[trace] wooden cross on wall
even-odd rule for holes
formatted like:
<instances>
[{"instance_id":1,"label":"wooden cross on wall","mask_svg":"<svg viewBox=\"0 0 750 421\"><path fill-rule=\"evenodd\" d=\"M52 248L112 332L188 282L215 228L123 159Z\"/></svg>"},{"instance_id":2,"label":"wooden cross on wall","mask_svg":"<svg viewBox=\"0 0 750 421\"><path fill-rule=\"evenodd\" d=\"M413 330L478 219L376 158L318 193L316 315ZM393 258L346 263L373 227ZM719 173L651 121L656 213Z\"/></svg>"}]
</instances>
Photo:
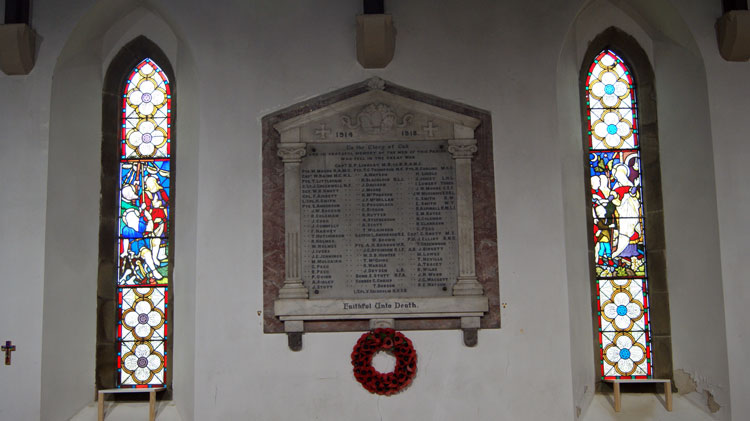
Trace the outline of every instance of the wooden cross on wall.
<instances>
[{"instance_id":1,"label":"wooden cross on wall","mask_svg":"<svg viewBox=\"0 0 750 421\"><path fill-rule=\"evenodd\" d=\"M1 350L5 352L5 365L10 365L11 363L11 352L15 351L17 346L13 345L12 346L12 341L6 341L5 345L1 346L0 349Z\"/></svg>"}]
</instances>

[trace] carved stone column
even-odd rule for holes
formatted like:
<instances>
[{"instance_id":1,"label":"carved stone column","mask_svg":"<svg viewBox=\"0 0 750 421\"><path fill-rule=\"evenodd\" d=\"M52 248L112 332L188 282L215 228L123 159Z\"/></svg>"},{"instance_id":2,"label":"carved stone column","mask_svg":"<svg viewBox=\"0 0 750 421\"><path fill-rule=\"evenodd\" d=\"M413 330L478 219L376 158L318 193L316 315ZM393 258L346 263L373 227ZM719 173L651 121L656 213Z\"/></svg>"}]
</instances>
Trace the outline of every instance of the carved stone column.
<instances>
[{"instance_id":1,"label":"carved stone column","mask_svg":"<svg viewBox=\"0 0 750 421\"><path fill-rule=\"evenodd\" d=\"M303 284L301 279L300 244L301 218L300 163L306 152L306 143L279 143L277 155L282 158L284 165L285 224L285 279L283 287L279 290L279 299L287 299L308 298L308 290Z\"/></svg>"},{"instance_id":2,"label":"carved stone column","mask_svg":"<svg viewBox=\"0 0 750 421\"><path fill-rule=\"evenodd\" d=\"M459 275L456 283L453 288L453 295L483 295L483 288L477 279L475 271L474 232L472 189L471 160L477 150L476 139L454 139L448 141L449 145L448 150L455 161L456 181L456 207L458 223L458 247Z\"/></svg>"}]
</instances>

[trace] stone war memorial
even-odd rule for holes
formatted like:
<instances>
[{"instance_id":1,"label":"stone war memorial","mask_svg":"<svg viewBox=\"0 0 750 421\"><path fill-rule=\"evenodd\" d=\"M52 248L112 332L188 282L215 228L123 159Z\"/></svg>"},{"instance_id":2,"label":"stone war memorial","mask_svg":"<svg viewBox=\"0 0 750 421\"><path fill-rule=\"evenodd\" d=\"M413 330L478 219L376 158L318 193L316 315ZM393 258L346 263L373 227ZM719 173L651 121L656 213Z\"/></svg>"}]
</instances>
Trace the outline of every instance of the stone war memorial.
<instances>
[{"instance_id":1,"label":"stone war memorial","mask_svg":"<svg viewBox=\"0 0 750 421\"><path fill-rule=\"evenodd\" d=\"M288 333L290 349L301 350L303 332L338 331L366 331L377 327L403 330L462 329L466 346L476 346L478 329L500 327L494 191L490 115L485 111L423 94L375 78L282 110L264 118L263 163L264 214L264 320L266 333Z\"/></svg>"}]
</instances>

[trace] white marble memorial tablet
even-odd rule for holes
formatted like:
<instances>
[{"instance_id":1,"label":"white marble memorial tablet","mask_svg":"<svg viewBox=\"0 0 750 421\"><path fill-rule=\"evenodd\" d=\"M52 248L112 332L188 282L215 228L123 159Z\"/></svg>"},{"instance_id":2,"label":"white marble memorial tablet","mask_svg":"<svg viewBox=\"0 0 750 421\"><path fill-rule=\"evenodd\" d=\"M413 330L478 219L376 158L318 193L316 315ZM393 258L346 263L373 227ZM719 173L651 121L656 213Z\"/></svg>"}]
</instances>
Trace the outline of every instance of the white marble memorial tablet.
<instances>
[{"instance_id":1,"label":"white marble memorial tablet","mask_svg":"<svg viewBox=\"0 0 750 421\"><path fill-rule=\"evenodd\" d=\"M324 144L310 145L300 167L301 193L301 247L302 279L310 294L309 299L399 297L429 297L450 296L458 275L458 265L455 166L446 141L395 142Z\"/></svg>"}]
</instances>

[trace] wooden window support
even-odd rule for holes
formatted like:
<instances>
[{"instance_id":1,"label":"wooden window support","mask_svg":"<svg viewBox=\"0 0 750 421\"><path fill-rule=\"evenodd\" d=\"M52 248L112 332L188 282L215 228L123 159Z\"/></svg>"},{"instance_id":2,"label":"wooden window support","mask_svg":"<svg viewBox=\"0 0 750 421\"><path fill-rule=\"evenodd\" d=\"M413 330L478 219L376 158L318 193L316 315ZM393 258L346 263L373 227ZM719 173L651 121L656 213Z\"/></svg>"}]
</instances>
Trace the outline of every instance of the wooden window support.
<instances>
[{"instance_id":1,"label":"wooden window support","mask_svg":"<svg viewBox=\"0 0 750 421\"><path fill-rule=\"evenodd\" d=\"M106 394L131 393L149 393L149 421L155 421L156 393L166 389L163 387L156 387L152 388L127 388L103 389L98 391L98 421L104 421L104 402Z\"/></svg>"},{"instance_id":2,"label":"wooden window support","mask_svg":"<svg viewBox=\"0 0 750 421\"><path fill-rule=\"evenodd\" d=\"M620 384L649 383L664 383L665 400L666 410L672 412L672 400L671 379L609 379L603 381L613 383L614 389L614 408L615 412L620 412L621 408L621 401Z\"/></svg>"}]
</instances>

